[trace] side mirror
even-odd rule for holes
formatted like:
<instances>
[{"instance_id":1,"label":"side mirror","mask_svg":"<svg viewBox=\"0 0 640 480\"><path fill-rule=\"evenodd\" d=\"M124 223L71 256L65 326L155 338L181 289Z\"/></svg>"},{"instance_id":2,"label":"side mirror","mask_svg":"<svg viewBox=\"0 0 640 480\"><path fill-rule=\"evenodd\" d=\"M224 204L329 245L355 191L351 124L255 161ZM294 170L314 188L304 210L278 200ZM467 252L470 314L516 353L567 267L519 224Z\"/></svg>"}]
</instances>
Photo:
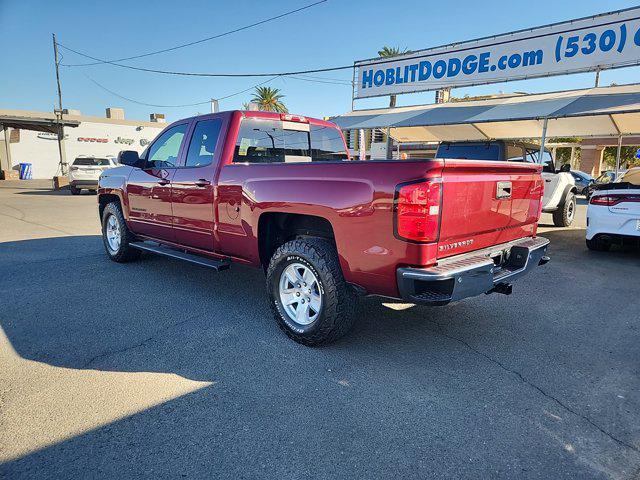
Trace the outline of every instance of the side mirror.
<instances>
[{"instance_id":1,"label":"side mirror","mask_svg":"<svg viewBox=\"0 0 640 480\"><path fill-rule=\"evenodd\" d=\"M571 167L570 164L563 164L560 169L560 172L565 172L567 173L571 171Z\"/></svg>"},{"instance_id":2,"label":"side mirror","mask_svg":"<svg viewBox=\"0 0 640 480\"><path fill-rule=\"evenodd\" d=\"M131 150L124 150L119 152L117 159L119 164L126 165L137 168L142 168L143 161L141 160L137 151Z\"/></svg>"}]
</instances>

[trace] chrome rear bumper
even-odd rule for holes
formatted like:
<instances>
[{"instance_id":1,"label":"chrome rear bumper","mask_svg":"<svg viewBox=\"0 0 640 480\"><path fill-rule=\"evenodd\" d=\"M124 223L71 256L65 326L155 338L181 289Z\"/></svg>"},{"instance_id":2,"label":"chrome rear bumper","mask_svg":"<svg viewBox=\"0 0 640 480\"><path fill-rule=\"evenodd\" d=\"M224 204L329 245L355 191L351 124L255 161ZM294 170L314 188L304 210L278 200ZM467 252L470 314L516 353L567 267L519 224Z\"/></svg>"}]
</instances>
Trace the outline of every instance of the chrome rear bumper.
<instances>
[{"instance_id":1,"label":"chrome rear bumper","mask_svg":"<svg viewBox=\"0 0 640 480\"><path fill-rule=\"evenodd\" d=\"M547 263L550 259L546 255L549 240L541 237L525 238L480 250L444 259L435 266L426 268L403 267L397 269L397 279L399 292L403 299L412 303L432 305L440 305L485 293L511 293L511 282L524 275L537 266Z\"/></svg>"}]
</instances>

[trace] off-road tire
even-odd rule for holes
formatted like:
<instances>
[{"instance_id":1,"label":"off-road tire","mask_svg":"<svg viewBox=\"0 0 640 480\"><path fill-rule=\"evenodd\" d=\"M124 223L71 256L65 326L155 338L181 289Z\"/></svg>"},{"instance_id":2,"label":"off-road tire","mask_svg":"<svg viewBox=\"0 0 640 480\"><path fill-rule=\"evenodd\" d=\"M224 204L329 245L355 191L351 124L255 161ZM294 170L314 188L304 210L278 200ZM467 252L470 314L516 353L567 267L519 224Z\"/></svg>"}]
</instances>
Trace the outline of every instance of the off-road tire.
<instances>
[{"instance_id":1,"label":"off-road tire","mask_svg":"<svg viewBox=\"0 0 640 480\"><path fill-rule=\"evenodd\" d=\"M553 214L553 222L555 226L562 227L566 227L570 226L575 218L576 210L576 197L573 192L569 192L566 196L563 202Z\"/></svg>"},{"instance_id":2,"label":"off-road tire","mask_svg":"<svg viewBox=\"0 0 640 480\"><path fill-rule=\"evenodd\" d=\"M353 289L345 280L340 266L336 249L329 241L321 238L300 238L281 245L272 256L267 269L267 286L271 307L278 326L293 340L306 346L318 346L330 343L345 335L354 325L357 296ZM294 263L300 263L311 269L318 280L321 288L322 304L318 317L309 325L301 325L294 322L285 311L280 301L279 288L281 274L287 266Z\"/></svg>"},{"instance_id":3,"label":"off-road tire","mask_svg":"<svg viewBox=\"0 0 640 480\"><path fill-rule=\"evenodd\" d=\"M79 195L81 193L81 189L74 186L70 186L70 191L72 195Z\"/></svg>"},{"instance_id":4,"label":"off-road tire","mask_svg":"<svg viewBox=\"0 0 640 480\"><path fill-rule=\"evenodd\" d=\"M601 252L605 252L610 250L612 244L608 243L602 242L600 238L596 235L591 239L586 239L586 245L589 250Z\"/></svg>"},{"instance_id":5,"label":"off-road tire","mask_svg":"<svg viewBox=\"0 0 640 480\"><path fill-rule=\"evenodd\" d=\"M111 260L121 263L135 260L140 257L141 251L130 246L129 244L137 239L128 228L119 203L117 202L111 202L105 206L102 216L102 237L105 250ZM112 250L108 242L106 232L107 220L113 215L119 223L121 238L120 246L117 251Z\"/></svg>"}]
</instances>

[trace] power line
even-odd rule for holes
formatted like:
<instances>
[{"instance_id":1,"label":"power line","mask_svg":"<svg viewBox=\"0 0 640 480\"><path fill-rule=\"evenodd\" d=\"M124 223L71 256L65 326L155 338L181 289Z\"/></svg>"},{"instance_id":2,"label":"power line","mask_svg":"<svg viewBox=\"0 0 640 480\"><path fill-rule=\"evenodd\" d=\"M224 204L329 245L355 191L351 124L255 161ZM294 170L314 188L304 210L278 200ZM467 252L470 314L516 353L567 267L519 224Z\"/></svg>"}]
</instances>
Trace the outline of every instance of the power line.
<instances>
[{"instance_id":1,"label":"power line","mask_svg":"<svg viewBox=\"0 0 640 480\"><path fill-rule=\"evenodd\" d=\"M339 85L352 86L352 81L340 80L325 79L320 80L320 79L309 78L301 76L290 76L287 78L304 81L318 83L330 84L335 85Z\"/></svg>"},{"instance_id":2,"label":"power line","mask_svg":"<svg viewBox=\"0 0 640 480\"><path fill-rule=\"evenodd\" d=\"M72 67L81 66L86 66L131 60L168 52L195 45L219 38L258 26L296 13L326 2L327 0L320 0L299 8L247 25L240 27L218 34L198 40L159 50L149 52L133 56L116 59L107 61L91 57L95 62L76 64L65 64L64 66Z\"/></svg>"},{"instance_id":3,"label":"power line","mask_svg":"<svg viewBox=\"0 0 640 480\"><path fill-rule=\"evenodd\" d=\"M275 73L215 73L193 72L171 71L132 66L98 58L76 50L66 46L58 42L58 46L78 55L94 60L99 63L107 64L127 69L152 73L164 74L168 75L187 76L212 77L259 77L286 76L342 70L355 68L353 65L295 71ZM65 64L61 66L71 67L73 65ZM389 60L378 62L379 63L388 63Z\"/></svg>"},{"instance_id":4,"label":"power line","mask_svg":"<svg viewBox=\"0 0 640 480\"><path fill-rule=\"evenodd\" d=\"M174 105L166 105L147 103L122 95L106 87L87 75L84 75L87 79L103 90L119 98L129 102L145 106L164 108L176 108L197 106L211 103L211 99L205 101L186 104ZM277 76L257 84L243 90L214 99L219 101L236 96L268 83L278 78Z\"/></svg>"}]
</instances>

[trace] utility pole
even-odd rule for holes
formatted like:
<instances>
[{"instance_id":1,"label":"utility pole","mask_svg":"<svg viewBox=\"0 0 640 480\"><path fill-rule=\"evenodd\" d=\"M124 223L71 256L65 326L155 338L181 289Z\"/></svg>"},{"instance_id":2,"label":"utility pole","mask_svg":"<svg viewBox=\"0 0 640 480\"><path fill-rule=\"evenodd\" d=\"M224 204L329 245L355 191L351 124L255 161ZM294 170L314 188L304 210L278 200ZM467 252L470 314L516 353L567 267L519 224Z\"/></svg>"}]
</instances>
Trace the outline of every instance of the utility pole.
<instances>
[{"instance_id":1,"label":"utility pole","mask_svg":"<svg viewBox=\"0 0 640 480\"><path fill-rule=\"evenodd\" d=\"M64 138L64 129L61 122L63 113L61 86L59 72L59 63L58 46L55 33L52 34L53 42L54 58L58 98L58 109L54 110L57 120L59 159L61 175L66 175L66 165L62 142Z\"/></svg>"},{"instance_id":2,"label":"utility pole","mask_svg":"<svg viewBox=\"0 0 640 480\"><path fill-rule=\"evenodd\" d=\"M600 72L600 68L599 67L596 71L595 80L595 86L596 88L599 87Z\"/></svg>"}]
</instances>

